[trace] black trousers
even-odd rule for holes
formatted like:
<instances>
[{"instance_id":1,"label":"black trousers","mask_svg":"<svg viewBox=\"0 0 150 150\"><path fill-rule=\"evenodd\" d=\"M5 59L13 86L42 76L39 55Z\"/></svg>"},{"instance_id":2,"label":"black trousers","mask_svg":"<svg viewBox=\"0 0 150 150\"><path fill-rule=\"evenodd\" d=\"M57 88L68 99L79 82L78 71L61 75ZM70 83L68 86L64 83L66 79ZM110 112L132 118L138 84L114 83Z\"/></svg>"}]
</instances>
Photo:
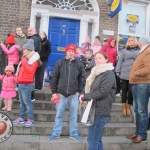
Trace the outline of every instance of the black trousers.
<instances>
[{"instance_id":1,"label":"black trousers","mask_svg":"<svg viewBox=\"0 0 150 150\"><path fill-rule=\"evenodd\" d=\"M36 69L35 76L35 89L37 89L41 90L43 86L43 84L44 74L47 62L42 62L42 65Z\"/></svg>"},{"instance_id":2,"label":"black trousers","mask_svg":"<svg viewBox=\"0 0 150 150\"><path fill-rule=\"evenodd\" d=\"M122 103L126 103L127 101L128 104L132 104L133 102L132 90L132 86L133 85L129 84L129 80L122 80Z\"/></svg>"}]
</instances>

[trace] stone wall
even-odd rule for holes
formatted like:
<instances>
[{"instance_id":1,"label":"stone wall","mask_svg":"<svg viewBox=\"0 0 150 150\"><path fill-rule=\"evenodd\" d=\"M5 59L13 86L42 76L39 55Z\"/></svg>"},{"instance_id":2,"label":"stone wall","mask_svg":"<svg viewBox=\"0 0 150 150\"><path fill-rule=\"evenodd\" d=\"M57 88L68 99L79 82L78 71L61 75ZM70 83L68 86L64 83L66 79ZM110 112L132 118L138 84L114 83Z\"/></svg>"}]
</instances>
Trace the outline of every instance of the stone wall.
<instances>
[{"instance_id":1,"label":"stone wall","mask_svg":"<svg viewBox=\"0 0 150 150\"><path fill-rule=\"evenodd\" d=\"M31 0L0 0L0 33L0 42L3 42L7 36L8 33L13 32L14 32L16 27L19 26L23 28L24 33L26 33L27 29L28 25L29 27L30 20L31 4Z\"/></svg>"}]
</instances>

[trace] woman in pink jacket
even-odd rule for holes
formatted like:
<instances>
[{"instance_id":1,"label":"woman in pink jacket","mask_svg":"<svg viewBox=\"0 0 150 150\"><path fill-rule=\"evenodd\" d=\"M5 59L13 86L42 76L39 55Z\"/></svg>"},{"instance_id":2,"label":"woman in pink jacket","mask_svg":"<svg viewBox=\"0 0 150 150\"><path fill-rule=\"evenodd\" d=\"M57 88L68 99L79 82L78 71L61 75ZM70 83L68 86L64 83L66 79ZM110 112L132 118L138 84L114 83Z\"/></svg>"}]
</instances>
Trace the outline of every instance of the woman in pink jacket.
<instances>
[{"instance_id":1,"label":"woman in pink jacket","mask_svg":"<svg viewBox=\"0 0 150 150\"><path fill-rule=\"evenodd\" d=\"M100 37L98 36L96 36L94 40L94 43L91 47L90 45L90 49L94 50L93 51L93 55L94 55L101 50L101 48Z\"/></svg>"},{"instance_id":2,"label":"woman in pink jacket","mask_svg":"<svg viewBox=\"0 0 150 150\"><path fill-rule=\"evenodd\" d=\"M14 34L10 34L6 40L5 43L6 41L6 47L2 42L0 45L2 49L7 55L8 61L8 65L11 61L13 64L15 69L15 73L20 60L20 52L19 48L20 50L20 45L16 44L15 43L15 39Z\"/></svg>"},{"instance_id":3,"label":"woman in pink jacket","mask_svg":"<svg viewBox=\"0 0 150 150\"><path fill-rule=\"evenodd\" d=\"M15 97L16 95L15 86L16 88L16 76L14 74L14 66L12 64L8 64L10 65L6 66L5 71L5 75L0 75L0 80L3 80L2 86L2 90L0 96L4 98L4 101L5 107L2 108L2 110L4 110L11 111L12 103L12 97Z\"/></svg>"}]
</instances>

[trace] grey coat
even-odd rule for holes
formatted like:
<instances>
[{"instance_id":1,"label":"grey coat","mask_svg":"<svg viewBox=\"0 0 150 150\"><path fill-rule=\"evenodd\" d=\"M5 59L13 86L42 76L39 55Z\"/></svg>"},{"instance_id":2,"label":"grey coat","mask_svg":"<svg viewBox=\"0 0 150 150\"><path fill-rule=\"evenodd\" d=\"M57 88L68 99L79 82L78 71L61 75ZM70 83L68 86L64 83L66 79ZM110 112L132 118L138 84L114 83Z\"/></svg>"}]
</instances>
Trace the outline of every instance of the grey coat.
<instances>
[{"instance_id":1,"label":"grey coat","mask_svg":"<svg viewBox=\"0 0 150 150\"><path fill-rule=\"evenodd\" d=\"M130 49L132 48L124 49L122 50L121 54L117 63L116 69L116 73L120 73L120 79L127 80L129 80L129 75L131 67L134 61L137 57L140 51L141 50L137 47L134 48Z\"/></svg>"}]
</instances>

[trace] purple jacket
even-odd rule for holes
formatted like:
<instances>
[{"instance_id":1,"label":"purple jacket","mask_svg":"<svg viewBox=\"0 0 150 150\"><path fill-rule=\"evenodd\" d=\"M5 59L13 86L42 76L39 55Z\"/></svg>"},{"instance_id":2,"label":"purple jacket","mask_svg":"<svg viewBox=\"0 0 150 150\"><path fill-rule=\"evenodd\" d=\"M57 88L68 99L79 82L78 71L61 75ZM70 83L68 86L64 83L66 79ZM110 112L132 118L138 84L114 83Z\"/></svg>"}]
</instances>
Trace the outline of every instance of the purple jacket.
<instances>
[{"instance_id":1,"label":"purple jacket","mask_svg":"<svg viewBox=\"0 0 150 150\"><path fill-rule=\"evenodd\" d=\"M17 44L14 45L8 50L4 44L1 44L1 47L3 51L7 54L8 60L8 64L11 62L14 64L18 65L19 64L20 54L20 49L19 51L20 46Z\"/></svg>"},{"instance_id":2,"label":"purple jacket","mask_svg":"<svg viewBox=\"0 0 150 150\"><path fill-rule=\"evenodd\" d=\"M3 90L15 90L16 84L16 77L13 73L12 75L0 75L0 80L3 80L2 87Z\"/></svg>"}]
</instances>

